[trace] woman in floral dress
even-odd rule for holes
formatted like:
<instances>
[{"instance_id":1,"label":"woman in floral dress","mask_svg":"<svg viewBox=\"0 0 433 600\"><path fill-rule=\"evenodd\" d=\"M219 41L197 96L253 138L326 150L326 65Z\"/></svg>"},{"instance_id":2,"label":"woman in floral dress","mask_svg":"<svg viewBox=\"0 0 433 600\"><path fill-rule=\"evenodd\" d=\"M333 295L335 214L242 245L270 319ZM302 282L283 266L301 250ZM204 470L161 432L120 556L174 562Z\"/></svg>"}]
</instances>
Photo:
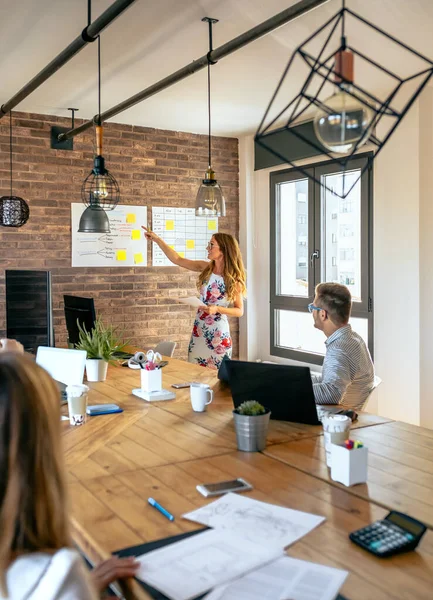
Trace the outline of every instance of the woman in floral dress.
<instances>
[{"instance_id":1,"label":"woman in floral dress","mask_svg":"<svg viewBox=\"0 0 433 600\"><path fill-rule=\"evenodd\" d=\"M217 233L213 235L207 247L209 261L191 260L182 257L153 232L143 227L146 231L146 238L156 243L174 264L200 273L197 281L197 285L203 305L198 308L188 349L188 361L199 365L216 369L220 366L224 356L232 357L232 345L228 317L241 317L243 313L243 299L246 293L245 272L238 243L233 236L223 233Z\"/></svg>"}]
</instances>

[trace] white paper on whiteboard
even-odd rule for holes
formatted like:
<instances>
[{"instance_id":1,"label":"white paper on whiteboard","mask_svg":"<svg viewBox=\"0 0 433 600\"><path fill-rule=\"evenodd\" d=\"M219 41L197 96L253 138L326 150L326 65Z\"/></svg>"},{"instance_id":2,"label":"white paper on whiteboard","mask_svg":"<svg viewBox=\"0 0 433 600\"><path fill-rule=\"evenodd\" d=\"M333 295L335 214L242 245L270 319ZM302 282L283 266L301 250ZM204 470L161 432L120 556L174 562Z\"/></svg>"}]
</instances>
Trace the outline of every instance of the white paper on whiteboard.
<instances>
[{"instance_id":1,"label":"white paper on whiteboard","mask_svg":"<svg viewBox=\"0 0 433 600\"><path fill-rule=\"evenodd\" d=\"M71 267L147 267L147 245L141 225L147 226L147 206L118 205L111 211L107 211L107 215L110 225L110 233L78 233L80 219L85 207L82 203L71 203L72 250Z\"/></svg>"},{"instance_id":2,"label":"white paper on whiteboard","mask_svg":"<svg viewBox=\"0 0 433 600\"><path fill-rule=\"evenodd\" d=\"M204 305L203 301L196 297L190 297L182 298L184 297L180 298L177 298L178 301L193 307L197 307L197 308Z\"/></svg>"}]
</instances>

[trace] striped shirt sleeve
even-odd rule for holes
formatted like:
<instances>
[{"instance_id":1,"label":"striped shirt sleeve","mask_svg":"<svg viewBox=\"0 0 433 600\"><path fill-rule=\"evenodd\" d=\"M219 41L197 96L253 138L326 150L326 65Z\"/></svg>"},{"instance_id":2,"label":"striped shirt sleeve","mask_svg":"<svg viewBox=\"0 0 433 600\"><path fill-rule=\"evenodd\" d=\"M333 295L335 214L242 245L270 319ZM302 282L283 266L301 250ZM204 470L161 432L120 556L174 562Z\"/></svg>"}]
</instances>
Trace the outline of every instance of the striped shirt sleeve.
<instances>
[{"instance_id":1,"label":"striped shirt sleeve","mask_svg":"<svg viewBox=\"0 0 433 600\"><path fill-rule=\"evenodd\" d=\"M317 383L313 383L313 390L316 404L338 405L342 399L348 387L351 383L351 373L350 362L347 353L340 349L333 349L329 348L325 360L321 381Z\"/></svg>"}]
</instances>

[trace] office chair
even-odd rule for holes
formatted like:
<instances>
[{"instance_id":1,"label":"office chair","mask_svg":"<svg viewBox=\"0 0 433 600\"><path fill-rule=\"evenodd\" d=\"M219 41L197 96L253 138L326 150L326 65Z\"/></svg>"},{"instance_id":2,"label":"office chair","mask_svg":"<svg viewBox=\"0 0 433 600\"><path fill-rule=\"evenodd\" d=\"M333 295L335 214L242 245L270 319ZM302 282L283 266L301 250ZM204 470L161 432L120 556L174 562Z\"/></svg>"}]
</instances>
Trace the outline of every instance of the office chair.
<instances>
[{"instance_id":1,"label":"office chair","mask_svg":"<svg viewBox=\"0 0 433 600\"><path fill-rule=\"evenodd\" d=\"M365 412L368 403L373 393L378 386L382 383L382 379L379 376L375 375L374 379L374 383L372 388L369 393L365 401L361 410Z\"/></svg>"},{"instance_id":2,"label":"office chair","mask_svg":"<svg viewBox=\"0 0 433 600\"><path fill-rule=\"evenodd\" d=\"M154 349L154 351L159 353L164 356L172 357L174 353L176 346L176 342L165 340L160 342L159 342Z\"/></svg>"}]
</instances>

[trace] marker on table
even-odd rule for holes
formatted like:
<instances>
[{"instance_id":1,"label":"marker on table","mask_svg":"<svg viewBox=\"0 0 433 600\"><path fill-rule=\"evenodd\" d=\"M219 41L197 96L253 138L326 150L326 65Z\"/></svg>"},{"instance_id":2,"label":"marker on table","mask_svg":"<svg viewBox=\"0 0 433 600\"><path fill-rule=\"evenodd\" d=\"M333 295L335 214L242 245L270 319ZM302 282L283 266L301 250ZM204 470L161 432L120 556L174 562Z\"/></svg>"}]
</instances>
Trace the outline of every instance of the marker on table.
<instances>
[{"instance_id":1,"label":"marker on table","mask_svg":"<svg viewBox=\"0 0 433 600\"><path fill-rule=\"evenodd\" d=\"M174 521L174 516L165 509L157 502L152 498L150 496L148 499L148 503L155 508L171 521Z\"/></svg>"}]
</instances>

